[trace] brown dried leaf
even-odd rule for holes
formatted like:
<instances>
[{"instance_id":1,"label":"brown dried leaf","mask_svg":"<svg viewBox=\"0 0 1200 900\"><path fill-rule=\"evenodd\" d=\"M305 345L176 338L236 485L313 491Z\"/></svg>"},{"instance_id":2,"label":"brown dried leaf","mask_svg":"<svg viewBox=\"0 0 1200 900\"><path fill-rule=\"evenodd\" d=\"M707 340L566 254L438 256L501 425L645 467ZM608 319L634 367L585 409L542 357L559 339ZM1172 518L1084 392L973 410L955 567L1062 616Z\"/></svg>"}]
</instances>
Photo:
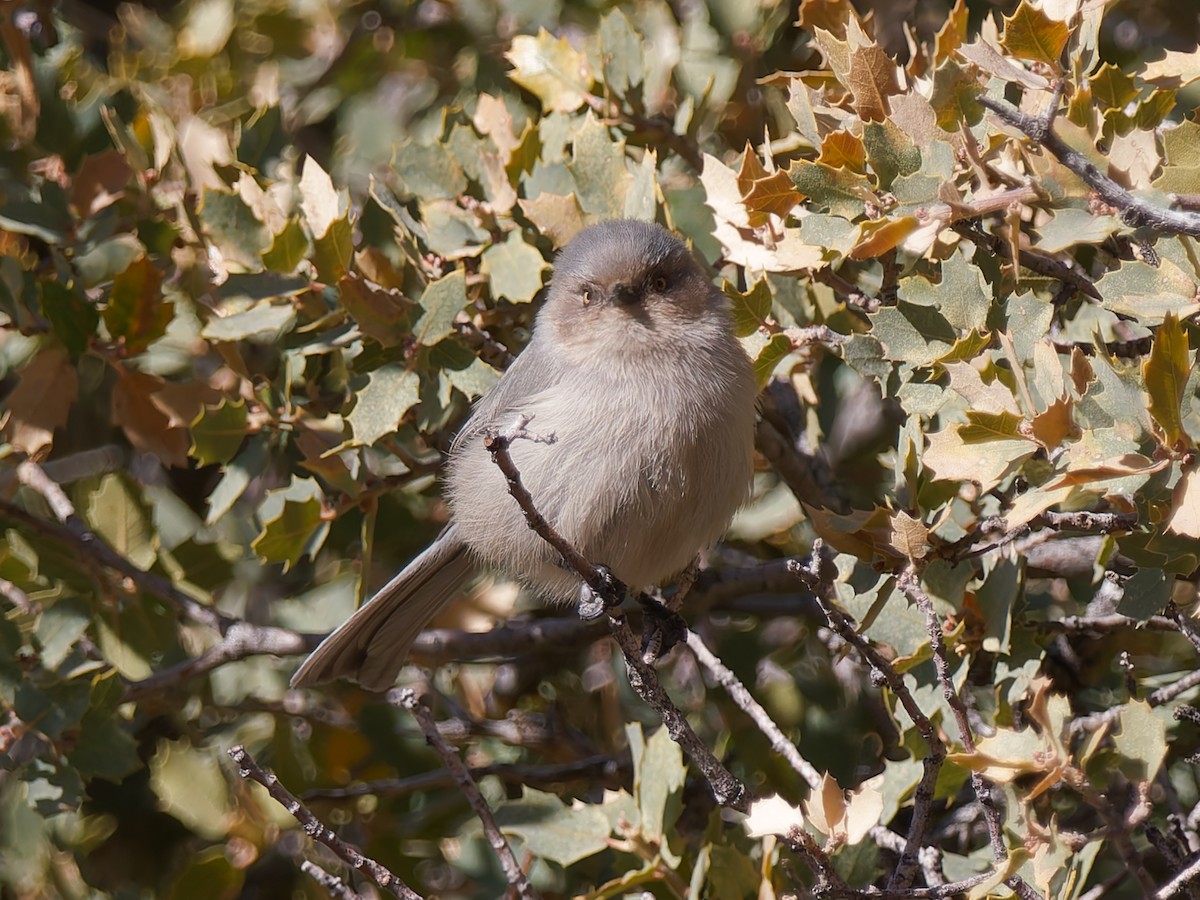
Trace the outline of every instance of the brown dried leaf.
<instances>
[{"instance_id":1,"label":"brown dried leaf","mask_svg":"<svg viewBox=\"0 0 1200 900\"><path fill-rule=\"evenodd\" d=\"M13 446L36 458L52 445L54 430L66 423L69 412L76 399L78 384L76 372L66 351L55 345L42 350L20 371L17 385L5 400L7 415L4 420L4 428Z\"/></svg>"},{"instance_id":2,"label":"brown dried leaf","mask_svg":"<svg viewBox=\"0 0 1200 900\"><path fill-rule=\"evenodd\" d=\"M1031 421L1031 433L1046 450L1053 450L1059 447L1065 438L1079 434L1079 429L1073 419L1074 403L1070 398L1060 398L1049 405L1047 409L1033 417Z\"/></svg>"},{"instance_id":3,"label":"brown dried leaf","mask_svg":"<svg viewBox=\"0 0 1200 900\"><path fill-rule=\"evenodd\" d=\"M356 321L361 332L384 347L392 347L400 344L411 335L411 312L415 304L396 291L377 289L367 284L357 275L351 273L337 282L341 304Z\"/></svg>"},{"instance_id":4,"label":"brown dried leaf","mask_svg":"<svg viewBox=\"0 0 1200 900\"><path fill-rule=\"evenodd\" d=\"M841 130L828 133L822 140L818 162L835 169L848 169L858 174L865 173L866 153L862 138L847 131Z\"/></svg>"},{"instance_id":5,"label":"brown dried leaf","mask_svg":"<svg viewBox=\"0 0 1200 900\"><path fill-rule=\"evenodd\" d=\"M802 0L795 23L797 27L812 31L821 29L840 39L845 39L847 23L851 17L857 18L857 14L849 0Z\"/></svg>"},{"instance_id":6,"label":"brown dried leaf","mask_svg":"<svg viewBox=\"0 0 1200 900\"><path fill-rule=\"evenodd\" d=\"M524 213L538 228L539 232L550 237L555 246L562 247L585 226L584 214L574 194L564 195L543 193L532 199L520 199L519 205Z\"/></svg>"},{"instance_id":7,"label":"brown dried leaf","mask_svg":"<svg viewBox=\"0 0 1200 900\"><path fill-rule=\"evenodd\" d=\"M80 216L86 218L107 207L122 196L132 174L132 170L123 155L114 149L86 157L73 180L71 202Z\"/></svg>"},{"instance_id":8,"label":"brown dried leaf","mask_svg":"<svg viewBox=\"0 0 1200 900\"><path fill-rule=\"evenodd\" d=\"M860 224L860 238L849 254L849 258L858 260L878 257L891 250L902 242L918 228L920 223L915 216L908 215L899 218L868 221Z\"/></svg>"},{"instance_id":9,"label":"brown dried leaf","mask_svg":"<svg viewBox=\"0 0 1200 900\"><path fill-rule=\"evenodd\" d=\"M854 107L864 121L884 121L888 116L887 98L899 92L899 85L896 65L881 48L874 44L851 51L847 85L853 95Z\"/></svg>"},{"instance_id":10,"label":"brown dried leaf","mask_svg":"<svg viewBox=\"0 0 1200 900\"><path fill-rule=\"evenodd\" d=\"M152 399L154 394L162 390L166 383L159 377L130 370L123 370L112 394L112 422L123 430L130 443L140 452L154 455L168 466L185 467L191 439L186 425L172 425L172 418L180 418L168 414Z\"/></svg>"},{"instance_id":11,"label":"brown dried leaf","mask_svg":"<svg viewBox=\"0 0 1200 900\"><path fill-rule=\"evenodd\" d=\"M968 12L965 0L956 0L955 5L948 15L946 20L935 36L933 56L935 64L949 58L953 52L965 43L967 34Z\"/></svg>"},{"instance_id":12,"label":"brown dried leaf","mask_svg":"<svg viewBox=\"0 0 1200 900\"><path fill-rule=\"evenodd\" d=\"M892 529L891 545L900 555L909 560L921 560L927 555L929 531L924 523L903 511L898 511L891 516L890 524Z\"/></svg>"},{"instance_id":13,"label":"brown dried leaf","mask_svg":"<svg viewBox=\"0 0 1200 900\"><path fill-rule=\"evenodd\" d=\"M751 225L756 226L765 224L769 215L785 217L804 199L786 172L782 170L776 170L773 174L755 181L744 195L743 200L748 212Z\"/></svg>"},{"instance_id":14,"label":"brown dried leaf","mask_svg":"<svg viewBox=\"0 0 1200 900\"><path fill-rule=\"evenodd\" d=\"M1049 88L1049 81L1043 76L1030 72L1005 57L991 45L983 41L977 41L959 47L957 51L960 56L977 66L986 73L1010 82L1018 83L1025 87L1037 90L1045 90Z\"/></svg>"}]
</instances>

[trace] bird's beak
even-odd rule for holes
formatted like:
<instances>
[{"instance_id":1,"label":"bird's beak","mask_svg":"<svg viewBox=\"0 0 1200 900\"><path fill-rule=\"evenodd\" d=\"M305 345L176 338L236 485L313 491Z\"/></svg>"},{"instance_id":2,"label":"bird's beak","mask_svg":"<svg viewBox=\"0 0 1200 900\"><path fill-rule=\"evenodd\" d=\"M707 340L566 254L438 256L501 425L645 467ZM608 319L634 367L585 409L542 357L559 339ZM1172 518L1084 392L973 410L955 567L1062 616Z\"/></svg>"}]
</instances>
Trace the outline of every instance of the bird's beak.
<instances>
[{"instance_id":1,"label":"bird's beak","mask_svg":"<svg viewBox=\"0 0 1200 900\"><path fill-rule=\"evenodd\" d=\"M623 283L618 283L613 288L610 295L611 301L618 306L625 306L635 304L639 299L639 295L637 290L634 286Z\"/></svg>"}]
</instances>

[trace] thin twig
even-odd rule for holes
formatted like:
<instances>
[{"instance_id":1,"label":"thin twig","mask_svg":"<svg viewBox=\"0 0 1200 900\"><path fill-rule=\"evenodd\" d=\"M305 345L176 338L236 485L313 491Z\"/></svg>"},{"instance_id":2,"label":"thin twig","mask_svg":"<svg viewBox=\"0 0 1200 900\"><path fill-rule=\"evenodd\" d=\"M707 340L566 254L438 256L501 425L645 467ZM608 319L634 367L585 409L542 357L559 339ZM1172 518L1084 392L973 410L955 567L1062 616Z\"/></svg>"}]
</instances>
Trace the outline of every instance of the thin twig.
<instances>
[{"instance_id":1,"label":"thin twig","mask_svg":"<svg viewBox=\"0 0 1200 900\"><path fill-rule=\"evenodd\" d=\"M342 839L309 810L281 784L273 772L261 768L241 744L228 749L228 755L238 767L239 775L244 779L251 779L264 787L272 798L287 810L300 824L305 833L326 846L353 869L364 872L384 891L403 900L422 900L421 896L409 888L401 879L388 869Z\"/></svg>"},{"instance_id":2,"label":"thin twig","mask_svg":"<svg viewBox=\"0 0 1200 900\"><path fill-rule=\"evenodd\" d=\"M915 568L911 565L897 576L897 587L924 614L931 643L934 663L943 691L943 695L955 718L966 753L975 753L975 742L965 706L952 680L941 622L930 598L922 588ZM1003 838L1001 815L991 795L991 787L979 773L972 772L971 784L986 822L994 860L1000 865L1009 857Z\"/></svg>"},{"instance_id":3,"label":"thin twig","mask_svg":"<svg viewBox=\"0 0 1200 900\"><path fill-rule=\"evenodd\" d=\"M300 865L301 871L308 875L331 895L339 900L359 900L360 895L356 892L340 878L326 871L322 868L309 860L303 860Z\"/></svg>"},{"instance_id":4,"label":"thin twig","mask_svg":"<svg viewBox=\"0 0 1200 900\"><path fill-rule=\"evenodd\" d=\"M580 780L593 784L602 784L619 779L631 769L631 763L605 755L597 755L569 763L540 765L500 764L472 767L468 771L476 781L485 777L496 777L507 783L544 787ZM341 788L312 789L301 795L305 801L350 799L369 795L395 797L419 791L451 786L455 783L452 775L446 769L398 779L385 779L357 784Z\"/></svg>"},{"instance_id":5,"label":"thin twig","mask_svg":"<svg viewBox=\"0 0 1200 900\"><path fill-rule=\"evenodd\" d=\"M819 791L823 783L822 777L812 765L801 756L794 743L788 739L762 706L758 703L739 679L708 647L703 640L695 631L688 629L685 636L685 642L701 666L724 688L736 705L744 711L768 739L773 751L783 757L798 775L803 778L813 791Z\"/></svg>"},{"instance_id":6,"label":"thin twig","mask_svg":"<svg viewBox=\"0 0 1200 900\"><path fill-rule=\"evenodd\" d=\"M17 477L20 482L38 492L44 498L61 525L46 521L5 500L0 500L0 513L49 536L69 544L86 556L130 579L137 587L162 599L191 621L223 631L236 620L224 616L212 607L205 606L178 589L168 580L152 572L142 571L88 528L61 487L47 476L37 463L26 461L17 466Z\"/></svg>"},{"instance_id":7,"label":"thin twig","mask_svg":"<svg viewBox=\"0 0 1200 900\"><path fill-rule=\"evenodd\" d=\"M480 820L485 835L497 856L509 884L520 897L526 900L538 900L540 894L534 890L507 840L501 832L490 808L480 792L468 769L456 751L441 735L431 714L413 689L405 688L389 693L389 702L403 707L410 712L424 733L428 744L437 752Z\"/></svg>"},{"instance_id":8,"label":"thin twig","mask_svg":"<svg viewBox=\"0 0 1200 900\"><path fill-rule=\"evenodd\" d=\"M277 627L255 625L234 619L227 627L219 642L198 656L153 673L144 679L126 684L122 702L138 701L150 695L163 692L193 678L198 677L228 663L260 655L292 656L312 652L320 642L320 635L306 635Z\"/></svg>"},{"instance_id":9,"label":"thin twig","mask_svg":"<svg viewBox=\"0 0 1200 900\"><path fill-rule=\"evenodd\" d=\"M1066 144L1051 128L1047 128L1043 120L1025 113L1006 103L982 94L977 97L979 103L996 114L1005 122L1017 128L1049 152L1093 189L1107 204L1121 210L1123 220L1133 226L1146 226L1158 231L1174 234L1187 234L1195 237L1200 236L1200 214L1161 207L1135 196L1105 175L1087 158Z\"/></svg>"},{"instance_id":10,"label":"thin twig","mask_svg":"<svg viewBox=\"0 0 1200 900\"><path fill-rule=\"evenodd\" d=\"M1068 262L1037 251L1020 248L1018 252L1018 260L1021 266L1033 272L1063 283L1093 299L1102 299L1094 284L1073 261ZM1006 256L1006 246L1003 238L986 231L969 221L960 221L951 226L955 232L993 255Z\"/></svg>"},{"instance_id":11,"label":"thin twig","mask_svg":"<svg viewBox=\"0 0 1200 900\"><path fill-rule=\"evenodd\" d=\"M915 877L920 849L923 845L929 822L935 782L946 755L946 747L933 723L918 705L901 677L884 657L857 631L849 620L833 603L832 585L825 572L824 545L819 539L814 544L808 567L796 560L790 562L790 571L813 591L832 628L856 649L871 669L875 680L888 686L904 708L928 747L930 753L923 762L923 773L914 794L914 809L904 849L889 884L889 889L908 889Z\"/></svg>"},{"instance_id":12,"label":"thin twig","mask_svg":"<svg viewBox=\"0 0 1200 900\"><path fill-rule=\"evenodd\" d=\"M707 780L718 804L745 813L749 812L751 798L747 786L735 776L716 758L691 727L682 713L669 698L658 679L652 667L643 661L641 650L625 616L616 609L609 610L610 628L625 656L630 684L641 699L658 712L670 736L688 755Z\"/></svg>"}]
</instances>

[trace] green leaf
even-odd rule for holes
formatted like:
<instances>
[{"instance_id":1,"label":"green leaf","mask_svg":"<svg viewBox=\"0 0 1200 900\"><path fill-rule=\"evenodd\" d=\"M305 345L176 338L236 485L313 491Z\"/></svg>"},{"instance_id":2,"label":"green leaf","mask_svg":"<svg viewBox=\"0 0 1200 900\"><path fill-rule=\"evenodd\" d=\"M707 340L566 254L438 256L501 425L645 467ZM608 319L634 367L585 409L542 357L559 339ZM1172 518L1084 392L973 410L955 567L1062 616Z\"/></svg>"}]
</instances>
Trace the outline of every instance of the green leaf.
<instances>
[{"instance_id":1,"label":"green leaf","mask_svg":"<svg viewBox=\"0 0 1200 900\"><path fill-rule=\"evenodd\" d=\"M1173 581L1160 569L1144 568L1136 572L1125 584L1122 596L1116 609L1119 613L1136 619L1140 622L1144 622L1161 613L1171 597Z\"/></svg>"},{"instance_id":2,"label":"green leaf","mask_svg":"<svg viewBox=\"0 0 1200 900\"><path fill-rule=\"evenodd\" d=\"M137 743L124 725L125 719L117 713L123 693L123 683L116 670L111 670L93 682L89 708L82 718L73 744L67 754L67 759L81 777L87 779L98 777L116 782L126 775L140 768Z\"/></svg>"},{"instance_id":3,"label":"green leaf","mask_svg":"<svg viewBox=\"0 0 1200 900\"><path fill-rule=\"evenodd\" d=\"M1047 253L1057 253L1080 244L1100 244L1123 227L1119 219L1111 215L1096 215L1085 209L1066 208L1054 211L1051 220L1038 227L1039 237L1036 245L1038 249Z\"/></svg>"},{"instance_id":4,"label":"green leaf","mask_svg":"<svg viewBox=\"0 0 1200 900\"><path fill-rule=\"evenodd\" d=\"M267 464L266 445L262 436L249 440L241 451L226 467L223 475L208 497L208 510L205 520L205 525L213 525L225 515L244 492L252 480L263 474Z\"/></svg>"},{"instance_id":5,"label":"green leaf","mask_svg":"<svg viewBox=\"0 0 1200 900\"><path fill-rule=\"evenodd\" d=\"M210 318L200 333L204 338L216 341L234 341L247 340L263 343L275 343L294 327L297 312L290 302L275 304L268 301L259 303L247 310L229 316Z\"/></svg>"},{"instance_id":6,"label":"green leaf","mask_svg":"<svg viewBox=\"0 0 1200 900\"><path fill-rule=\"evenodd\" d=\"M135 493L132 483L123 474L111 473L101 477L97 485L87 493L83 508L84 517L95 532L105 539L110 546L140 569L148 571L156 559L158 537L145 507Z\"/></svg>"},{"instance_id":7,"label":"green leaf","mask_svg":"<svg viewBox=\"0 0 1200 900\"><path fill-rule=\"evenodd\" d=\"M872 324L872 333L883 345L888 358L917 365L927 365L945 356L954 345L958 335L955 329L937 309L900 300L895 307L884 307L871 316Z\"/></svg>"},{"instance_id":8,"label":"green leaf","mask_svg":"<svg viewBox=\"0 0 1200 900\"><path fill-rule=\"evenodd\" d=\"M793 351L794 347L790 338L783 334L775 334L760 349L754 361L754 370L757 382L760 386L765 386L770 379L779 363Z\"/></svg>"},{"instance_id":9,"label":"green leaf","mask_svg":"<svg viewBox=\"0 0 1200 900\"><path fill-rule=\"evenodd\" d=\"M556 38L542 27L536 36L517 35L504 55L515 68L509 75L511 80L527 90L539 99L545 112L571 112L579 108L585 101L593 80L587 57L573 49L565 38Z\"/></svg>"},{"instance_id":10,"label":"green leaf","mask_svg":"<svg viewBox=\"0 0 1200 900\"><path fill-rule=\"evenodd\" d=\"M414 339L424 346L432 346L452 333L454 322L459 312L465 308L467 301L465 273L460 269L452 272L427 286L419 301L420 314L414 325Z\"/></svg>"},{"instance_id":11,"label":"green leaf","mask_svg":"<svg viewBox=\"0 0 1200 900\"><path fill-rule=\"evenodd\" d=\"M314 238L313 261L321 281L326 284L335 284L350 271L354 251L353 240L353 228L348 215L335 220L322 236Z\"/></svg>"},{"instance_id":12,"label":"green leaf","mask_svg":"<svg viewBox=\"0 0 1200 900\"><path fill-rule=\"evenodd\" d=\"M53 327L56 334L74 361L88 348L89 341L95 336L100 316L96 309L75 289L55 280L41 279L38 284L41 295L42 311Z\"/></svg>"},{"instance_id":13,"label":"green leaf","mask_svg":"<svg viewBox=\"0 0 1200 900\"><path fill-rule=\"evenodd\" d=\"M1105 308L1126 316L1147 327L1159 326L1169 312L1182 318L1195 312L1200 306L1195 300L1200 286L1195 278L1169 259L1162 258L1157 267L1141 261L1123 261L1118 269L1106 273L1096 284Z\"/></svg>"},{"instance_id":14,"label":"green leaf","mask_svg":"<svg viewBox=\"0 0 1200 900\"><path fill-rule=\"evenodd\" d=\"M75 647L77 642L86 632L90 622L88 610L79 598L62 598L43 611L37 623L36 634L41 650L41 663L48 669L56 669Z\"/></svg>"},{"instance_id":15,"label":"green leaf","mask_svg":"<svg viewBox=\"0 0 1200 900\"><path fill-rule=\"evenodd\" d=\"M1192 442L1183 425L1183 402L1186 386L1193 367L1188 335L1175 315L1168 312L1154 339L1149 356L1143 364L1143 374L1149 399L1149 410L1152 417L1162 430L1168 446Z\"/></svg>"},{"instance_id":16,"label":"green leaf","mask_svg":"<svg viewBox=\"0 0 1200 900\"><path fill-rule=\"evenodd\" d=\"M85 678L50 683L43 687L26 680L18 685L12 699L12 709L20 720L36 727L41 734L55 741L69 729L76 728L86 713L90 694L89 686Z\"/></svg>"},{"instance_id":17,"label":"green leaf","mask_svg":"<svg viewBox=\"0 0 1200 900\"><path fill-rule=\"evenodd\" d=\"M297 217L291 217L280 232L274 236L269 248L262 254L262 262L270 270L282 273L293 273L309 251L310 243L307 235Z\"/></svg>"},{"instance_id":18,"label":"green leaf","mask_svg":"<svg viewBox=\"0 0 1200 900\"><path fill-rule=\"evenodd\" d=\"M765 279L760 276L746 293L740 292L734 285L727 281L722 282L722 291L730 300L734 323L734 333L741 338L751 334L766 325L772 309L772 297L769 285Z\"/></svg>"},{"instance_id":19,"label":"green leaf","mask_svg":"<svg viewBox=\"0 0 1200 900\"><path fill-rule=\"evenodd\" d=\"M285 572L297 563L302 556L307 555L311 558L321 546L329 529L329 523L324 516L320 489L314 480L294 477L288 488L269 492L260 510L262 529L250 546L263 561L271 563L283 563Z\"/></svg>"},{"instance_id":20,"label":"green leaf","mask_svg":"<svg viewBox=\"0 0 1200 900\"><path fill-rule=\"evenodd\" d=\"M111 337L123 343L127 352L131 354L139 353L164 334L174 315L174 303L163 298L161 288L162 276L153 263L143 256L114 278L110 298L103 312L104 322Z\"/></svg>"},{"instance_id":21,"label":"green leaf","mask_svg":"<svg viewBox=\"0 0 1200 900\"><path fill-rule=\"evenodd\" d=\"M206 405L191 424L192 442L190 455L202 465L229 462L240 448L247 433L247 410L245 402L240 398L232 402L227 398L222 398L216 406Z\"/></svg>"},{"instance_id":22,"label":"green leaf","mask_svg":"<svg viewBox=\"0 0 1200 900\"><path fill-rule=\"evenodd\" d=\"M951 326L961 332L984 328L991 297L979 269L969 263L958 253L943 262L941 283L935 284L919 276L910 277L903 282L899 291L900 298L906 302L925 307L936 307Z\"/></svg>"},{"instance_id":23,"label":"green leaf","mask_svg":"<svg viewBox=\"0 0 1200 900\"><path fill-rule=\"evenodd\" d=\"M976 592L976 600L984 619L983 649L987 652L1008 655L1010 647L1011 618L1023 591L1023 570L1007 558L998 561Z\"/></svg>"},{"instance_id":24,"label":"green leaf","mask_svg":"<svg viewBox=\"0 0 1200 900\"><path fill-rule=\"evenodd\" d=\"M494 812L496 821L503 833L519 837L524 843L527 850L536 856L565 867L607 849L610 826L607 817L594 805L584 804L574 808L567 806L555 795L524 786L522 799L506 803Z\"/></svg>"},{"instance_id":25,"label":"green leaf","mask_svg":"<svg viewBox=\"0 0 1200 900\"><path fill-rule=\"evenodd\" d=\"M481 271L490 281L493 297L502 297L516 303L524 303L530 301L542 286L542 274L548 267L540 252L525 241L519 229L513 229L502 243L494 244L484 251L481 260Z\"/></svg>"},{"instance_id":26,"label":"green leaf","mask_svg":"<svg viewBox=\"0 0 1200 900\"><path fill-rule=\"evenodd\" d=\"M576 187L575 193L581 208L587 213L608 218L622 217L624 210L624 199L631 177L625 164L625 141L613 139L607 126L603 124L589 111L574 136L572 160L568 168L573 176Z\"/></svg>"},{"instance_id":27,"label":"green leaf","mask_svg":"<svg viewBox=\"0 0 1200 900\"><path fill-rule=\"evenodd\" d=\"M467 178L460 162L441 145L420 143L411 138L396 146L393 157L393 167L403 193L425 200L455 200L467 190Z\"/></svg>"},{"instance_id":28,"label":"green leaf","mask_svg":"<svg viewBox=\"0 0 1200 900\"><path fill-rule=\"evenodd\" d=\"M261 252L271 245L271 234L241 198L235 193L207 188L203 190L198 214L205 231L226 261L235 263L241 270L252 271L262 268Z\"/></svg>"},{"instance_id":29,"label":"green leaf","mask_svg":"<svg viewBox=\"0 0 1200 900\"><path fill-rule=\"evenodd\" d=\"M150 785L162 808L204 839L218 841L226 838L233 814L228 785L215 754L217 750L193 747L187 738L176 741L161 740L150 762Z\"/></svg>"},{"instance_id":30,"label":"green leaf","mask_svg":"<svg viewBox=\"0 0 1200 900\"><path fill-rule=\"evenodd\" d=\"M1121 758L1118 762L1119 767L1132 777L1146 783L1153 782L1162 763L1167 749L1165 724L1144 701L1132 701L1118 708L1119 733L1113 736L1113 744Z\"/></svg>"},{"instance_id":31,"label":"green leaf","mask_svg":"<svg viewBox=\"0 0 1200 900\"><path fill-rule=\"evenodd\" d=\"M681 748L671 739L666 727L660 727L645 743L641 754L635 761L635 790L641 815L641 832L646 837L657 839L670 832L681 808L681 794L686 775Z\"/></svg>"},{"instance_id":32,"label":"green leaf","mask_svg":"<svg viewBox=\"0 0 1200 900\"><path fill-rule=\"evenodd\" d=\"M871 183L867 177L844 168L835 169L823 163L800 160L791 162L788 173L797 189L810 200L809 207L818 212L827 211L833 215L846 219L854 219L864 213L865 206L863 198L871 189Z\"/></svg>"},{"instance_id":33,"label":"green leaf","mask_svg":"<svg viewBox=\"0 0 1200 900\"><path fill-rule=\"evenodd\" d=\"M353 435L352 444L370 446L381 438L394 432L407 412L418 402L420 381L416 373L400 365L387 365L369 374L367 385L358 392L356 404L346 418Z\"/></svg>"},{"instance_id":34,"label":"green leaf","mask_svg":"<svg viewBox=\"0 0 1200 900\"><path fill-rule=\"evenodd\" d=\"M641 84L644 79L642 42L636 30L619 7L613 7L600 21L599 36L604 76L603 81L606 87L619 97L625 96L633 88Z\"/></svg>"},{"instance_id":35,"label":"green leaf","mask_svg":"<svg viewBox=\"0 0 1200 900\"><path fill-rule=\"evenodd\" d=\"M72 224L55 209L43 203L30 201L17 201L0 206L0 228L12 232L38 238L52 245L63 243Z\"/></svg>"},{"instance_id":36,"label":"green leaf","mask_svg":"<svg viewBox=\"0 0 1200 900\"><path fill-rule=\"evenodd\" d=\"M124 271L139 258L146 255L146 249L135 235L121 234L97 244L86 252L76 257L73 262L75 270L78 274L80 286L90 288L111 280L118 274Z\"/></svg>"}]
</instances>

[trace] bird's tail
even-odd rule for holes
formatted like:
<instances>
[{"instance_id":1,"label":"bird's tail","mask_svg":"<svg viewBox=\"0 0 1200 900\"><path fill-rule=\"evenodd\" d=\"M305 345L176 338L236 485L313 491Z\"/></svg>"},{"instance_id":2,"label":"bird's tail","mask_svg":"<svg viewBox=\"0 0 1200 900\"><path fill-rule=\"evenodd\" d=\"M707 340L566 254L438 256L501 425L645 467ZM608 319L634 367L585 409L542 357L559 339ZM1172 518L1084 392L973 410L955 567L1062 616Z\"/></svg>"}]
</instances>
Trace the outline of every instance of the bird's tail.
<instances>
[{"instance_id":1,"label":"bird's tail","mask_svg":"<svg viewBox=\"0 0 1200 900\"><path fill-rule=\"evenodd\" d=\"M383 691L393 684L417 636L456 595L473 574L475 568L465 545L458 539L455 526L451 525L442 532L433 544L418 556L318 646L291 678L293 688L346 677L370 690Z\"/></svg>"}]
</instances>

